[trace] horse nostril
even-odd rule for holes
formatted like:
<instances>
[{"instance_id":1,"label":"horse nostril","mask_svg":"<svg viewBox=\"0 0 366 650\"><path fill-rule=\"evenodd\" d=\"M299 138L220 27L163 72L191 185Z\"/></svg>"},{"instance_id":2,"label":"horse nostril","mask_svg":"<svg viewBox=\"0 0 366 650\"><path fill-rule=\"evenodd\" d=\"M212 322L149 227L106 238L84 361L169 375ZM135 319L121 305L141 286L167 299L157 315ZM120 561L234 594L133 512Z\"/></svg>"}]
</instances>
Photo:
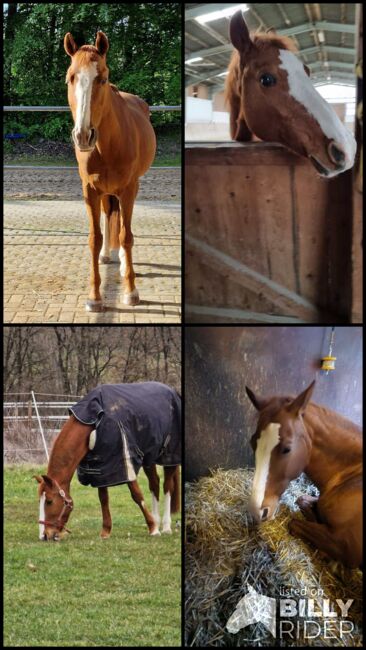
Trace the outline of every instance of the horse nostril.
<instances>
[{"instance_id":1,"label":"horse nostril","mask_svg":"<svg viewBox=\"0 0 366 650\"><path fill-rule=\"evenodd\" d=\"M331 143L329 152L331 157L334 162L339 163L343 163L345 160L345 156L344 152L333 143Z\"/></svg>"},{"instance_id":2,"label":"horse nostril","mask_svg":"<svg viewBox=\"0 0 366 650\"><path fill-rule=\"evenodd\" d=\"M268 511L269 510L268 508L264 508L262 514L262 518L261 518L263 522L267 517Z\"/></svg>"}]
</instances>

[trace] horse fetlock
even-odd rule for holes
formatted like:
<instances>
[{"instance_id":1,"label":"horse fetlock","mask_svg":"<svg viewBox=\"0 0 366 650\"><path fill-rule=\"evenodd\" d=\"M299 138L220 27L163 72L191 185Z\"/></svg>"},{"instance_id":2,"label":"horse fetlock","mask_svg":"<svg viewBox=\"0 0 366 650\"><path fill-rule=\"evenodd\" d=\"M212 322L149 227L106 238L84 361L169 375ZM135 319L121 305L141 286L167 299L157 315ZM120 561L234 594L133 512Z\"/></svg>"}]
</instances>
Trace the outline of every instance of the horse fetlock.
<instances>
[{"instance_id":1,"label":"horse fetlock","mask_svg":"<svg viewBox=\"0 0 366 650\"><path fill-rule=\"evenodd\" d=\"M123 296L123 303L127 305L132 306L138 305L140 301L139 296L138 290L135 288L130 292L125 292Z\"/></svg>"},{"instance_id":2,"label":"horse fetlock","mask_svg":"<svg viewBox=\"0 0 366 650\"><path fill-rule=\"evenodd\" d=\"M150 537L151 536L160 536L161 534L159 528L155 526L152 530L149 530Z\"/></svg>"},{"instance_id":3,"label":"horse fetlock","mask_svg":"<svg viewBox=\"0 0 366 650\"><path fill-rule=\"evenodd\" d=\"M103 529L100 534L100 537L103 539L108 539L111 535L111 530L109 530Z\"/></svg>"}]
</instances>

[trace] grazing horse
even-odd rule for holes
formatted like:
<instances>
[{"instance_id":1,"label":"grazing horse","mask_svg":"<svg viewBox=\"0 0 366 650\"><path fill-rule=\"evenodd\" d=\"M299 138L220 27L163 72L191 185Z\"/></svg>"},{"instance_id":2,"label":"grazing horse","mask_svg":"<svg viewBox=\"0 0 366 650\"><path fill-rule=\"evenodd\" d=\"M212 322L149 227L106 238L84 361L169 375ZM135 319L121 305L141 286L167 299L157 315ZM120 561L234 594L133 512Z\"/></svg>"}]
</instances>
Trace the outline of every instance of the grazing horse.
<instances>
[{"instance_id":1,"label":"grazing horse","mask_svg":"<svg viewBox=\"0 0 366 650\"><path fill-rule=\"evenodd\" d=\"M278 35L274 32L250 34L240 10L233 15L230 24L230 39L235 48L229 66L229 71L226 82L226 98L230 108L230 129L232 139L239 141L250 141L254 136L268 142L278 142L299 155L309 158L317 171L321 176L329 178L347 170L353 166L357 145L352 133L343 125L333 109L314 88L309 78L309 69L295 56L296 48L291 39Z\"/></svg>"},{"instance_id":2,"label":"grazing horse","mask_svg":"<svg viewBox=\"0 0 366 650\"><path fill-rule=\"evenodd\" d=\"M133 499L143 513L150 535L160 535L159 494L159 478L155 464L164 466L164 511L162 523L162 533L171 533L171 514L179 511L180 493L179 467L181 450L180 396L171 388L157 382L138 383L100 386L92 391L70 410L71 414L54 442L49 461L47 474L34 477L39 484L38 490L40 510L39 523L39 539L59 541L69 530L65 527L73 508L73 501L70 495L70 483L76 469L80 483L97 487L101 506L103 523L100 537L107 538L111 535L112 521L109 507L108 486L127 483ZM137 481L137 473L142 466L147 477L152 497L152 514L148 509Z\"/></svg>"},{"instance_id":3,"label":"grazing horse","mask_svg":"<svg viewBox=\"0 0 366 650\"><path fill-rule=\"evenodd\" d=\"M135 276L132 260L133 236L131 226L133 208L139 185L139 179L151 166L156 150L156 138L150 121L148 105L139 97L125 92L121 92L109 82L109 72L106 63L106 55L110 45L104 32L98 32L95 46L84 45L79 48L70 33L65 34L64 43L65 52L71 57L71 64L67 72L68 100L75 124L72 134L90 226L89 243L91 255L91 269L90 292L86 307L88 311L103 311L103 304L100 292L100 276L98 263L110 263L110 249L119 249L120 271L125 283L123 301L126 305L136 305L139 301L139 295L135 285ZM103 236L100 228L101 205L105 214Z\"/></svg>"},{"instance_id":4,"label":"grazing horse","mask_svg":"<svg viewBox=\"0 0 366 650\"><path fill-rule=\"evenodd\" d=\"M320 497L303 496L298 498L298 505L306 520L292 519L290 523L290 531L293 535L313 544L327 555L351 568L361 567L362 559L362 434L357 426L337 413L309 401L313 391L315 380L297 397L273 397L265 399L257 397L250 389L246 388L249 398L259 413L257 429L250 442L255 453L255 472L249 510L258 523L271 519L275 516L279 499L291 480L297 477L304 471L319 489Z\"/></svg>"}]
</instances>

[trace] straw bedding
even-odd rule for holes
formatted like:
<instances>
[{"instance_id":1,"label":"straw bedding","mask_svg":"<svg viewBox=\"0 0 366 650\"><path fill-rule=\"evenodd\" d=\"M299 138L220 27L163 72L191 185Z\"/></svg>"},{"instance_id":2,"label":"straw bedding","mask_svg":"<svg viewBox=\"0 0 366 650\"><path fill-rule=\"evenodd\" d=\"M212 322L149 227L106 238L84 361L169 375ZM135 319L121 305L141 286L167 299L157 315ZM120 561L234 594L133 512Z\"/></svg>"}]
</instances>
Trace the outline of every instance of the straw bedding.
<instances>
[{"instance_id":1,"label":"straw bedding","mask_svg":"<svg viewBox=\"0 0 366 650\"><path fill-rule=\"evenodd\" d=\"M247 509L253 478L253 470L218 470L194 483L185 485L185 521L186 525L185 564L186 581L185 594L186 645L191 646L301 646L362 646L362 572L350 571L326 559L319 550L291 536L288 530L288 522L293 516L303 518L295 502L301 494L317 495L317 490L304 475L292 482L281 500L280 508L274 520L255 526ZM348 618L355 625L352 633L340 639L338 617L332 622L329 637L320 634L315 622L322 624L323 618L307 616L307 635L303 629L304 617L290 619L299 630L292 640L285 638L274 638L260 622L251 624L235 634L229 633L225 627L238 602L248 591L248 585L254 587L257 593L278 599L280 589L301 589L304 597L314 597L317 610L322 604L322 598L329 598L333 609L336 599L354 599Z\"/></svg>"}]
</instances>

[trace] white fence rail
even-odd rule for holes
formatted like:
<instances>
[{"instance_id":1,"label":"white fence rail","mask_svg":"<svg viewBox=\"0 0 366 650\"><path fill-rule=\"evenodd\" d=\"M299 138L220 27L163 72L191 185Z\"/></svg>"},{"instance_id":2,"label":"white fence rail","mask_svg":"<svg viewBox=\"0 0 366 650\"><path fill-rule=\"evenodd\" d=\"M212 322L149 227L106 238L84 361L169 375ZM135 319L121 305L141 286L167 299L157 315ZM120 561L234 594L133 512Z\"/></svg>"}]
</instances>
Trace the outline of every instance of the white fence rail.
<instances>
[{"instance_id":1,"label":"white fence rail","mask_svg":"<svg viewBox=\"0 0 366 650\"><path fill-rule=\"evenodd\" d=\"M14 394L8 394L4 396L3 408L4 462L43 462L48 459L50 449L54 439L69 416L68 409L79 400L81 396L63 395L52 395L31 392L26 394L17 394L14 400Z\"/></svg>"}]
</instances>

